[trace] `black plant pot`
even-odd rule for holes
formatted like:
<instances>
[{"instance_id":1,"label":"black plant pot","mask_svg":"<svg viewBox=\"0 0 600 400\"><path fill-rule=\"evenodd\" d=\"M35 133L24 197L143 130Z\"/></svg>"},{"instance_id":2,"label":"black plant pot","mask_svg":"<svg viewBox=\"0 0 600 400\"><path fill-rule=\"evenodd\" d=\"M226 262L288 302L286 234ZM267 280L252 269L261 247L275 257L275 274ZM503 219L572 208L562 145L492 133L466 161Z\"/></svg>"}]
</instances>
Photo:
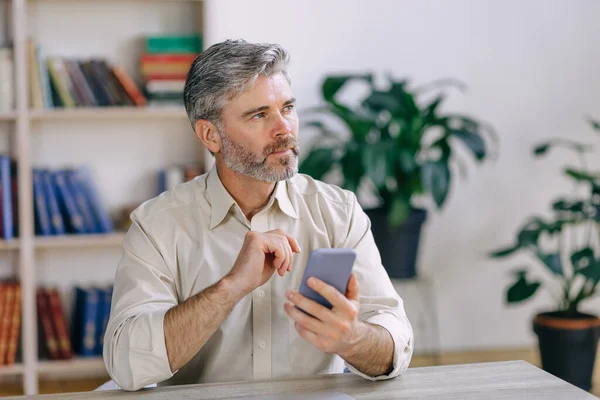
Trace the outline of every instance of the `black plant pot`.
<instances>
[{"instance_id":1,"label":"black plant pot","mask_svg":"<svg viewBox=\"0 0 600 400\"><path fill-rule=\"evenodd\" d=\"M426 219L427 211L422 209L413 209L407 220L401 225L395 229L390 226L389 219L388 210L381 208L365 210L372 223L371 229L376 243L381 255L383 265L387 271L390 278L403 279L408 279L416 277L416 262L420 240L421 232L421 227Z\"/></svg>"},{"instance_id":2,"label":"black plant pot","mask_svg":"<svg viewBox=\"0 0 600 400\"><path fill-rule=\"evenodd\" d=\"M533 321L533 330L538 335L542 366L544 370L586 391L590 391L594 364L600 332L600 318L592 315L580 313L550 312L538 314Z\"/></svg>"}]
</instances>

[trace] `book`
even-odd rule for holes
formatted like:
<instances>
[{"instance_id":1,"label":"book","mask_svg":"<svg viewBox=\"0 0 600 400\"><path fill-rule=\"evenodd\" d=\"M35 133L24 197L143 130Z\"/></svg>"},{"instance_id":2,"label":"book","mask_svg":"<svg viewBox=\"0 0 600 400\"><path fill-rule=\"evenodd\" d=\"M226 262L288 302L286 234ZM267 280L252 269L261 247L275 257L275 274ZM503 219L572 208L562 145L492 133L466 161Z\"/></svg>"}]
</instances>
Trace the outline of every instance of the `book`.
<instances>
[{"instance_id":1,"label":"book","mask_svg":"<svg viewBox=\"0 0 600 400\"><path fill-rule=\"evenodd\" d=\"M34 168L32 172L33 184L34 211L36 234L43 236L48 236L52 234L52 229L49 210L48 212L48 203L43 184L43 178L42 171Z\"/></svg>"},{"instance_id":2,"label":"book","mask_svg":"<svg viewBox=\"0 0 600 400\"><path fill-rule=\"evenodd\" d=\"M44 290L50 310L53 329L56 335L57 343L59 352L62 359L71 359L73 354L66 321L62 305L58 291L55 287L51 287Z\"/></svg>"},{"instance_id":3,"label":"book","mask_svg":"<svg viewBox=\"0 0 600 400\"><path fill-rule=\"evenodd\" d=\"M94 351L96 347L97 333L97 314L99 301L98 298L98 291L94 288L75 287L75 302L73 310L72 319L71 340L75 354L85 357L94 356Z\"/></svg>"},{"instance_id":4,"label":"book","mask_svg":"<svg viewBox=\"0 0 600 400\"><path fill-rule=\"evenodd\" d=\"M202 34L194 34L192 35L155 35L146 37L144 45L146 53L200 53L203 45L202 40Z\"/></svg>"},{"instance_id":5,"label":"book","mask_svg":"<svg viewBox=\"0 0 600 400\"><path fill-rule=\"evenodd\" d=\"M38 319L38 335L39 357L44 358L48 357L55 360L61 359L61 355L59 351L57 335L52 324L52 315L49 302L47 297L45 294L45 289L40 287L36 292L37 311Z\"/></svg>"},{"instance_id":6,"label":"book","mask_svg":"<svg viewBox=\"0 0 600 400\"><path fill-rule=\"evenodd\" d=\"M6 155L0 155L0 183L2 194L2 211L3 239L8 240L14 238L13 223L13 204L11 170L11 163L10 156Z\"/></svg>"},{"instance_id":7,"label":"book","mask_svg":"<svg viewBox=\"0 0 600 400\"><path fill-rule=\"evenodd\" d=\"M21 323L21 286L17 283L12 284L13 290L13 296L12 300L13 304L12 309L12 314L9 316L10 322L7 347L6 352L6 364L11 365L15 363L16 359Z\"/></svg>"},{"instance_id":8,"label":"book","mask_svg":"<svg viewBox=\"0 0 600 400\"><path fill-rule=\"evenodd\" d=\"M14 110L15 106L15 94L14 71L14 57L12 48L8 47L0 47L0 112L2 112Z\"/></svg>"}]
</instances>

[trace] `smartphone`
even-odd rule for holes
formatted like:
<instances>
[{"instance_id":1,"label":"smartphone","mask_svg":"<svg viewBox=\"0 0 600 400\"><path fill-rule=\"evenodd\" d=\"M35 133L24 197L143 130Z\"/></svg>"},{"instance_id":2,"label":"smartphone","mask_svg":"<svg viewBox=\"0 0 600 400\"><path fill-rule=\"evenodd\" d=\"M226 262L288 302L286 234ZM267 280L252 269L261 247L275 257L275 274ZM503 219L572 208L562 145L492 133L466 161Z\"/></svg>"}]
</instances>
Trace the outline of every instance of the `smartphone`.
<instances>
[{"instance_id":1,"label":"smartphone","mask_svg":"<svg viewBox=\"0 0 600 400\"><path fill-rule=\"evenodd\" d=\"M307 279L311 277L315 277L334 287L341 293L345 295L353 267L357 255L353 249L339 248L322 248L313 250L310 255L308 261L299 289L299 293L308 298L330 309L333 307L327 300L308 286Z\"/></svg>"}]
</instances>

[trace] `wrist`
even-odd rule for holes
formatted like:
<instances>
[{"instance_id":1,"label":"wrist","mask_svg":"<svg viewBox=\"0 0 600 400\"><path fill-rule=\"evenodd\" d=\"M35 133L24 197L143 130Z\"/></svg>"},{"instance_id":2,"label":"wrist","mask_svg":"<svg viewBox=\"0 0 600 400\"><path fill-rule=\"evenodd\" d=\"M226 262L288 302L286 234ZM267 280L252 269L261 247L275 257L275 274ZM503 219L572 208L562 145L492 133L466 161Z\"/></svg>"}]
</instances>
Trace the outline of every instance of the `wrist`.
<instances>
[{"instance_id":1,"label":"wrist","mask_svg":"<svg viewBox=\"0 0 600 400\"><path fill-rule=\"evenodd\" d=\"M351 341L343 352L339 356L346 360L355 357L359 353L361 348L363 344L364 338L368 335L368 331L370 328L368 324L362 321L357 321L355 329Z\"/></svg>"},{"instance_id":2,"label":"wrist","mask_svg":"<svg viewBox=\"0 0 600 400\"><path fill-rule=\"evenodd\" d=\"M229 274L222 278L219 284L222 290L226 292L236 304L244 297L250 293L244 290L233 275Z\"/></svg>"}]
</instances>

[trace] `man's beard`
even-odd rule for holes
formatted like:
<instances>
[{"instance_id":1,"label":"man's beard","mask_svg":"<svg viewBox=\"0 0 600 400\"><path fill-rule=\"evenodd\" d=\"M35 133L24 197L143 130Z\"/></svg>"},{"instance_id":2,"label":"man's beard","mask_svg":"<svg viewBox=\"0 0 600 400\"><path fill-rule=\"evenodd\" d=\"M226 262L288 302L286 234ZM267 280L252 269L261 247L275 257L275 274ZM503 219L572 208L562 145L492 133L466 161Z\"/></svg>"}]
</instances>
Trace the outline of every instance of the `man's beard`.
<instances>
[{"instance_id":1,"label":"man's beard","mask_svg":"<svg viewBox=\"0 0 600 400\"><path fill-rule=\"evenodd\" d=\"M230 139L224 131L220 129L219 133L222 143L222 153L224 162L227 167L237 172L254 178L258 180L269 182L276 182L289 179L295 175L298 171L298 160L299 150L296 139L292 136L281 137L275 140L264 148L261 156L256 155ZM289 148L292 152L278 157L273 163L284 168L277 168L270 165L268 156L275 151L281 151Z\"/></svg>"}]
</instances>

